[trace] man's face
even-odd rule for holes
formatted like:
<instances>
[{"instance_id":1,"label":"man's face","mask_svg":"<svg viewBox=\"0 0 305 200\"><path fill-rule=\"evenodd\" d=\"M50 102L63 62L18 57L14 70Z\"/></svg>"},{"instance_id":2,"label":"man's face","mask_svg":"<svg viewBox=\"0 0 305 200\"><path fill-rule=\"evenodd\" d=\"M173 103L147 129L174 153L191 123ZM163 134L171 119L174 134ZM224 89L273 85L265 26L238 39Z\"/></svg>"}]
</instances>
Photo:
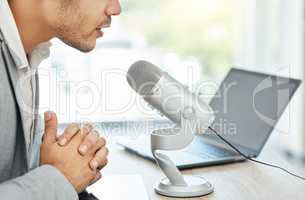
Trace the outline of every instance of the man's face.
<instances>
[{"instance_id":1,"label":"man's face","mask_svg":"<svg viewBox=\"0 0 305 200\"><path fill-rule=\"evenodd\" d=\"M88 52L94 49L96 44L96 39L103 36L103 32L101 30L102 27L106 27L110 25L111 21L111 16L115 15L119 15L121 11L119 0L48 0L46 5L44 8L44 13L50 28L54 35L70 46L71 46L84 52Z\"/></svg>"}]
</instances>

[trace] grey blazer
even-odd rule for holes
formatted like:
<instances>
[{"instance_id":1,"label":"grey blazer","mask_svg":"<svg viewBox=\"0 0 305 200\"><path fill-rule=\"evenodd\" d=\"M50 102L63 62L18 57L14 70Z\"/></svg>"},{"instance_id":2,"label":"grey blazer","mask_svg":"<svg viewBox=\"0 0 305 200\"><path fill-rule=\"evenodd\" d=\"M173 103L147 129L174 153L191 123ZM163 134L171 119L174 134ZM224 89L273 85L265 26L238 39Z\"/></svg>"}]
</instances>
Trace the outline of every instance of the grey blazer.
<instances>
[{"instance_id":1,"label":"grey blazer","mask_svg":"<svg viewBox=\"0 0 305 200\"><path fill-rule=\"evenodd\" d=\"M0 114L0 199L7 200L64 200L77 200L78 196L75 190L69 182L56 168L47 165L45 166L38 167L32 170L29 169L29 145L27 144L34 142L30 138L29 133L23 130L23 117L20 112L21 99L20 95L21 93L17 86L17 68L14 62L13 56L0 30ZM38 97L38 90L36 93Z\"/></svg>"}]
</instances>

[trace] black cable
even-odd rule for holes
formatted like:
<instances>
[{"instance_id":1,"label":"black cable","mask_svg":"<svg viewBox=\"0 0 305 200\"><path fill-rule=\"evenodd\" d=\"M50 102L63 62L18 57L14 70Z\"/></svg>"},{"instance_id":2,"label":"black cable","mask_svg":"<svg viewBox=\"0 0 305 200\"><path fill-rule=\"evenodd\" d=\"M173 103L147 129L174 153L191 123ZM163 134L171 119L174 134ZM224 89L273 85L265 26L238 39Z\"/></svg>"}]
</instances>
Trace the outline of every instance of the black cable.
<instances>
[{"instance_id":1,"label":"black cable","mask_svg":"<svg viewBox=\"0 0 305 200\"><path fill-rule=\"evenodd\" d=\"M233 149L239 154L247 160L264 165L275 168L279 169L295 177L305 181L305 178L289 171L287 169L283 168L282 167L267 163L254 159L248 156L243 153L237 148L224 138L220 135L211 127L208 128L214 133L222 140Z\"/></svg>"}]
</instances>

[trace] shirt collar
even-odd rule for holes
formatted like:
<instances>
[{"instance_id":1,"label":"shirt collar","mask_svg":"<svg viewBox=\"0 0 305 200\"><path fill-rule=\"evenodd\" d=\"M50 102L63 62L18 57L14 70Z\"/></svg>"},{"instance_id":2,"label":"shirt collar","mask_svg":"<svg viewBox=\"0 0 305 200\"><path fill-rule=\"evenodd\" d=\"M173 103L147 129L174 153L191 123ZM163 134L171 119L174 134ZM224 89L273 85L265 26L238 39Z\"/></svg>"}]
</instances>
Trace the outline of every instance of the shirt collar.
<instances>
[{"instance_id":1,"label":"shirt collar","mask_svg":"<svg viewBox=\"0 0 305 200\"><path fill-rule=\"evenodd\" d=\"M38 66L42 61L50 56L50 52L51 42L44 42L46 43L42 43L36 46L33 50L30 57L30 64L32 68L37 68Z\"/></svg>"},{"instance_id":2,"label":"shirt collar","mask_svg":"<svg viewBox=\"0 0 305 200\"><path fill-rule=\"evenodd\" d=\"M20 36L18 31L17 26L10 8L8 4L7 0L0 0L0 28L6 41L16 65L17 69L22 69L30 66L33 67L37 67L43 59L47 58L49 56L50 52L49 48L52 44L49 42L43 43L37 46L33 51L30 57L30 64L29 62L26 55Z\"/></svg>"}]
</instances>

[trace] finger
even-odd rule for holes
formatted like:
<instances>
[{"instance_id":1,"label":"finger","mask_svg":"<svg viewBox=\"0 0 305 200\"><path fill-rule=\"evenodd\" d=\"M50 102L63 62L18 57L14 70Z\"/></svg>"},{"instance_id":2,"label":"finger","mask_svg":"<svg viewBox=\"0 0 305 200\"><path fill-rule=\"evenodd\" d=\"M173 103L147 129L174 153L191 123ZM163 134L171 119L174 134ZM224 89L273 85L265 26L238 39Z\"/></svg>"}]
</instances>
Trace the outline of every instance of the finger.
<instances>
[{"instance_id":1,"label":"finger","mask_svg":"<svg viewBox=\"0 0 305 200\"><path fill-rule=\"evenodd\" d=\"M55 143L56 141L57 130L58 124L57 117L55 113L50 111L48 111L44 113L45 129L43 138L44 142L46 142Z\"/></svg>"},{"instance_id":2,"label":"finger","mask_svg":"<svg viewBox=\"0 0 305 200\"><path fill-rule=\"evenodd\" d=\"M98 151L102 148L106 146L106 142L105 138L99 136L98 132L94 133L98 136L98 140L96 142L90 150L91 153L96 154L97 152Z\"/></svg>"},{"instance_id":3,"label":"finger","mask_svg":"<svg viewBox=\"0 0 305 200\"><path fill-rule=\"evenodd\" d=\"M107 158L108 154L109 156L109 151L107 147L104 147L102 148L97 152L92 160L91 159L90 166L92 170L94 170L99 169L97 168L102 167L106 165L108 161Z\"/></svg>"},{"instance_id":4,"label":"finger","mask_svg":"<svg viewBox=\"0 0 305 200\"><path fill-rule=\"evenodd\" d=\"M64 146L69 143L72 140L73 136L74 136L79 132L80 128L78 124L76 123L71 123L71 125L70 123L66 129L65 129L63 134L59 137L58 142L58 143L60 146Z\"/></svg>"},{"instance_id":5,"label":"finger","mask_svg":"<svg viewBox=\"0 0 305 200\"><path fill-rule=\"evenodd\" d=\"M93 130L84 138L82 143L79 148L79 152L81 155L85 155L90 151L91 153L94 149L97 144L103 145L103 144L99 144L103 142L104 141L100 141L100 139L99 134L95 131Z\"/></svg>"},{"instance_id":6,"label":"finger","mask_svg":"<svg viewBox=\"0 0 305 200\"><path fill-rule=\"evenodd\" d=\"M107 159L103 162L105 163L103 163L96 169L99 171L100 171L108 164L109 160Z\"/></svg>"},{"instance_id":7,"label":"finger","mask_svg":"<svg viewBox=\"0 0 305 200\"><path fill-rule=\"evenodd\" d=\"M102 175L99 171L98 171L95 176L94 179L90 182L90 186L91 185L95 183L99 180L101 179Z\"/></svg>"},{"instance_id":8,"label":"finger","mask_svg":"<svg viewBox=\"0 0 305 200\"><path fill-rule=\"evenodd\" d=\"M81 134L86 135L88 135L93 129L93 125L90 123L85 123L82 128L81 130Z\"/></svg>"}]
</instances>

